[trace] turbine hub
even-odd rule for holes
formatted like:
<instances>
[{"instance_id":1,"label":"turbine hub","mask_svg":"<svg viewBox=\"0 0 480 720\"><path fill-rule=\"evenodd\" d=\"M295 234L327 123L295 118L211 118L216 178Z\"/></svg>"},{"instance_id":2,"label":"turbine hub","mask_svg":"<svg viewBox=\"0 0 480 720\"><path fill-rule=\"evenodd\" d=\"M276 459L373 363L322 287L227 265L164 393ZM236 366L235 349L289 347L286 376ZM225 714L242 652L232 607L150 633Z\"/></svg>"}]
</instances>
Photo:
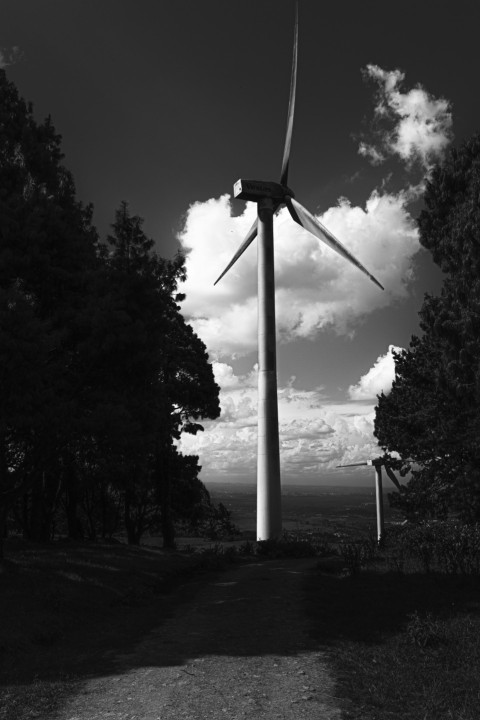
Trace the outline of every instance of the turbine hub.
<instances>
[{"instance_id":1,"label":"turbine hub","mask_svg":"<svg viewBox=\"0 0 480 720\"><path fill-rule=\"evenodd\" d=\"M247 200L255 202L268 197L275 201L276 204L284 202L286 196L290 197L294 197L294 193L287 186L271 181L260 181L239 179L234 185L234 197L238 199Z\"/></svg>"}]
</instances>

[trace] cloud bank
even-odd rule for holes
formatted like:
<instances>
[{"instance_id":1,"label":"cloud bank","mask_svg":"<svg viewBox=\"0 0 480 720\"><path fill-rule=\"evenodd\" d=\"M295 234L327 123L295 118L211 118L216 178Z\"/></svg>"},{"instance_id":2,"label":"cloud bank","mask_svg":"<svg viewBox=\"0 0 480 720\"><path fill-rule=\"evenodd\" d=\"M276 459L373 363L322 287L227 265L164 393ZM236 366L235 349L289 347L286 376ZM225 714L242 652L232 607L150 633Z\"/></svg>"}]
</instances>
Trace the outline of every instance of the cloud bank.
<instances>
[{"instance_id":1,"label":"cloud bank","mask_svg":"<svg viewBox=\"0 0 480 720\"><path fill-rule=\"evenodd\" d=\"M389 194L374 190L363 207L353 206L345 197L317 218L335 234L388 290L383 293L361 272L296 224L284 207L275 219L275 243L277 326L278 341L286 343L301 338L314 339L326 328L343 335L351 334L360 320L368 314L406 296L411 273L411 262L419 247L418 232L407 208L408 198L405 193ZM240 245L255 216L256 206L248 202L242 215L233 218L229 195L193 204L188 210L184 227L178 238L186 254L187 280L184 286L187 298L183 306L183 312L205 343L212 358L224 359L248 354L256 349L257 306L256 293L256 242L252 244L224 279L214 288L213 283Z\"/></svg>"},{"instance_id":2,"label":"cloud bank","mask_svg":"<svg viewBox=\"0 0 480 720\"><path fill-rule=\"evenodd\" d=\"M284 481L315 482L338 465L366 460L380 454L373 433L374 412L371 395L381 387L385 389L392 383L393 375L389 362L392 357L390 347L388 353L378 359L373 367L350 389L353 402L332 403L321 388L310 390L299 390L294 387L294 377L287 386L279 388L278 397L279 409L281 470ZM257 418L257 370L255 365L248 374L236 375L230 364L214 362L213 366L216 380L221 388L220 400L222 413L219 420L204 422L205 432L194 435L185 435L181 441L181 448L184 453L198 454L203 468L202 477L209 481L234 479L254 482L256 474Z\"/></svg>"},{"instance_id":3,"label":"cloud bank","mask_svg":"<svg viewBox=\"0 0 480 720\"><path fill-rule=\"evenodd\" d=\"M364 73L377 84L374 143L362 142L359 152L377 166L394 155L410 168L421 169L421 181L395 193L386 191L387 179L380 188L372 190L363 206L354 206L347 198L340 198L335 206L316 216L387 289L384 293L355 268L294 222L284 207L275 218L275 254L277 337L282 344L302 339L314 340L326 330L350 337L366 316L407 296L412 275L412 260L420 248L417 228L408 208L418 197L433 162L440 158L450 141L452 120L449 102L435 98L419 85L411 90L403 90L404 74L398 70L389 72L370 64ZM187 281L184 286L187 298L183 306L183 313L207 346L220 390L221 418L205 423L205 432L181 439L182 451L200 455L204 480L256 479L257 412L257 375L255 366L245 375L235 374L235 359L257 351L257 267L256 242L252 243L225 278L215 288L213 284L241 244L256 215L256 205L247 202L243 214L233 217L229 194L190 206L179 239L186 256ZM285 481L315 482L338 465L364 461L380 454L373 432L375 398L381 391L388 392L394 378L393 351L400 349L390 345L345 393L343 401L333 402L322 388L297 390L294 378L278 391L282 476Z\"/></svg>"}]
</instances>

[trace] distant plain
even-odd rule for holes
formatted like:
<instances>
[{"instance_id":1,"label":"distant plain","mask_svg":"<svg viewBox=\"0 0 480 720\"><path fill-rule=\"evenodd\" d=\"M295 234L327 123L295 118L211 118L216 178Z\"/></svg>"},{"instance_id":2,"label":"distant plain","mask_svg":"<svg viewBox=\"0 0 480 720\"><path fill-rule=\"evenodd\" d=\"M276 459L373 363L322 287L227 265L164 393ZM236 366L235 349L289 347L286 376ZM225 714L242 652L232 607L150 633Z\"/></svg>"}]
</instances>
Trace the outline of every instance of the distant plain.
<instances>
[{"instance_id":1,"label":"distant plain","mask_svg":"<svg viewBox=\"0 0 480 720\"><path fill-rule=\"evenodd\" d=\"M323 533L327 535L346 534L360 530L367 532L376 528L376 505L374 482L368 487L337 486L287 485L282 486L282 514L284 530L291 531L299 530ZM256 524L256 486L251 484L205 483L214 503L222 503L231 513L232 520L246 537L255 532ZM401 522L401 516L389 506L388 496L390 489L383 488L385 524Z\"/></svg>"}]
</instances>

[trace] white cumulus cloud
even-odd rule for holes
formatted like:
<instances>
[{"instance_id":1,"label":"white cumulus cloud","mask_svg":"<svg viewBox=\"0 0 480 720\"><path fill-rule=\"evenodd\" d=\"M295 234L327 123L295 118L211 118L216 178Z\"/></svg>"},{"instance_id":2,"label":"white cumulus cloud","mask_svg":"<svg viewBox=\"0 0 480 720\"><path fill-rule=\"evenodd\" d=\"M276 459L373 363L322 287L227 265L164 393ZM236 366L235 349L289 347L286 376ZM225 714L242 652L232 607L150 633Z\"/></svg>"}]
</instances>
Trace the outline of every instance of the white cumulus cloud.
<instances>
[{"instance_id":1,"label":"white cumulus cloud","mask_svg":"<svg viewBox=\"0 0 480 720\"><path fill-rule=\"evenodd\" d=\"M450 102L443 98L436 98L419 84L411 90L402 90L405 74L399 70L388 71L369 63L363 72L366 77L375 81L378 86L378 95L375 110L375 120L379 126L385 126L377 132L378 145L362 141L359 146L359 153L369 158L372 164L379 164L389 155L396 155L408 164L418 161L427 172L433 163L441 158L452 138L452 118Z\"/></svg>"},{"instance_id":2,"label":"white cumulus cloud","mask_svg":"<svg viewBox=\"0 0 480 720\"><path fill-rule=\"evenodd\" d=\"M367 460L378 455L379 451L373 431L375 397L367 394L333 404L321 388L310 390L295 389L294 378L287 385L278 389L281 471L285 481L321 482L322 474L329 472L338 465ZM186 453L199 455L202 468L202 479L206 481L240 479L254 481L256 476L257 420L257 370L255 365L246 375L236 375L232 367L225 363L213 362L216 381L220 386L221 417L217 420L204 422L205 432L194 435L185 435L181 441L181 450ZM362 386L364 379L374 374L381 357L360 380L357 386Z\"/></svg>"},{"instance_id":3,"label":"white cumulus cloud","mask_svg":"<svg viewBox=\"0 0 480 720\"><path fill-rule=\"evenodd\" d=\"M409 199L406 193L391 194L373 191L364 207L353 206L346 198L341 198L336 206L317 216L388 290L382 292L360 271L295 223L284 207L275 219L275 251L277 326L278 337L281 342L289 342L299 338L314 339L322 330L329 328L340 334L351 334L362 317L407 295L407 288L411 275L411 260L419 248L418 233L407 207ZM256 240L245 252L225 277L214 287L213 283L237 250L255 217L256 206L249 203L241 216L232 217L229 195L196 203L189 208L179 239L186 254L187 280L184 287L187 297L182 311L207 346L210 355L216 359L245 355L256 349L257 306L256 291Z\"/></svg>"},{"instance_id":4,"label":"white cumulus cloud","mask_svg":"<svg viewBox=\"0 0 480 720\"><path fill-rule=\"evenodd\" d=\"M366 374L362 376L357 384L350 386L348 391L349 397L353 400L374 400L383 391L386 395L391 390L392 383L395 378L395 366L393 352L399 352L403 349L393 345L390 345L386 354L379 357L373 366Z\"/></svg>"}]
</instances>

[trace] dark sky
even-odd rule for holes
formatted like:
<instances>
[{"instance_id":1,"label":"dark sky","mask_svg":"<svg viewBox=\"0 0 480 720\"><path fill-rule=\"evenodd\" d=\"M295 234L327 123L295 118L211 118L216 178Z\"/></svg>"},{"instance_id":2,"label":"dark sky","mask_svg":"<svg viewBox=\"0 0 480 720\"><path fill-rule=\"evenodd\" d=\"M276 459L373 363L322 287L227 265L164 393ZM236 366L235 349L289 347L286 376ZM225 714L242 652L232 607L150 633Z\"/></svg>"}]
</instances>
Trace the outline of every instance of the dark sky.
<instances>
[{"instance_id":1,"label":"dark sky","mask_svg":"<svg viewBox=\"0 0 480 720\"><path fill-rule=\"evenodd\" d=\"M33 102L39 119L51 113L56 129L62 134L67 166L73 171L80 197L95 204L97 225L104 233L120 201L124 199L146 220L146 226L166 254L175 250L175 233L189 204L231 191L232 183L241 175L276 177L281 160L290 69L293 4L290 0L245 0L241 4L222 0L139 0L2 0L0 7L0 42L3 47L19 46L24 58L7 70L25 98ZM353 136L371 114L371 101L359 69L372 62L384 68L402 68L412 83L421 82L434 96L445 96L453 103L456 137L463 138L474 130L479 101L474 80L479 69L478 36L480 5L475 2L405 2L396 5L373 1L325 3L317 0L300 0L299 79L290 179L305 202L320 197L327 208L345 189L345 179L359 168ZM361 183L349 189L351 200L363 200Z\"/></svg>"}]
</instances>

